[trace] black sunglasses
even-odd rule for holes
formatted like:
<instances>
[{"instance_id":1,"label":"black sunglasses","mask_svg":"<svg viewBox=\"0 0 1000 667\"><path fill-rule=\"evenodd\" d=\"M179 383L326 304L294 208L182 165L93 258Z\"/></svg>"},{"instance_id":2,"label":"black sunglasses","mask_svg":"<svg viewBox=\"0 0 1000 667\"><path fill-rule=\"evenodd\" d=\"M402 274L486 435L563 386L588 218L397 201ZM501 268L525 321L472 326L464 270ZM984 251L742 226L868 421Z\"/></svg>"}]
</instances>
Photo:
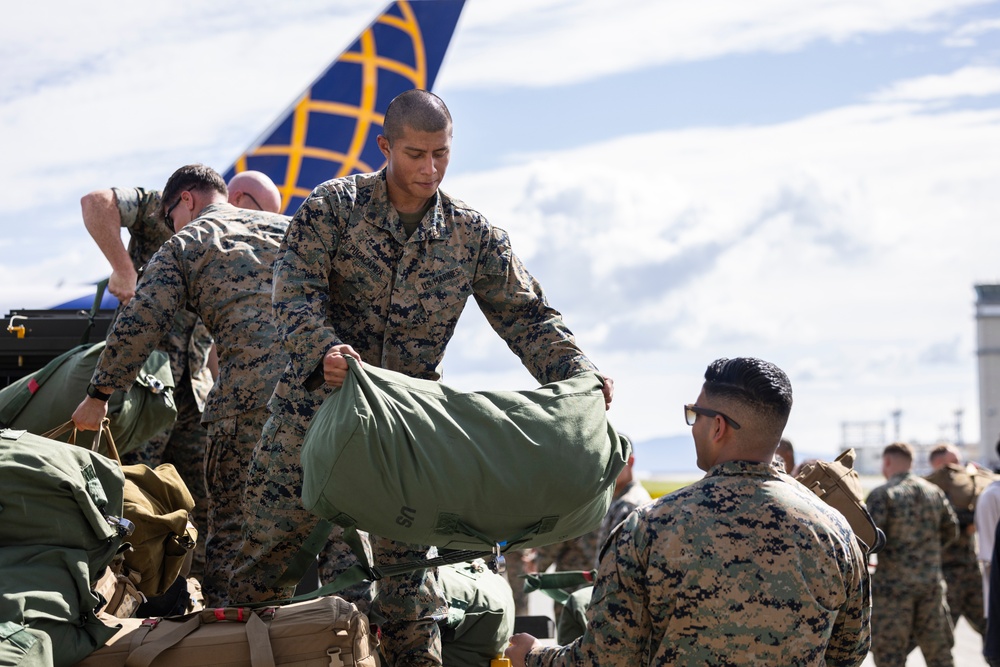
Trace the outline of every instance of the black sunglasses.
<instances>
[{"instance_id":1,"label":"black sunglasses","mask_svg":"<svg viewBox=\"0 0 1000 667\"><path fill-rule=\"evenodd\" d=\"M171 226L173 226L173 221L171 217L172 212L178 205L181 201L181 198L178 198L170 207L165 210L164 216L167 223Z\"/></svg>"},{"instance_id":2,"label":"black sunglasses","mask_svg":"<svg viewBox=\"0 0 1000 667\"><path fill-rule=\"evenodd\" d=\"M693 426L698 414L709 417L714 417L718 416L724 419L725 422L735 429L741 428L737 422L726 415L720 412L692 404L685 404L684 409L686 422L689 426Z\"/></svg>"}]
</instances>

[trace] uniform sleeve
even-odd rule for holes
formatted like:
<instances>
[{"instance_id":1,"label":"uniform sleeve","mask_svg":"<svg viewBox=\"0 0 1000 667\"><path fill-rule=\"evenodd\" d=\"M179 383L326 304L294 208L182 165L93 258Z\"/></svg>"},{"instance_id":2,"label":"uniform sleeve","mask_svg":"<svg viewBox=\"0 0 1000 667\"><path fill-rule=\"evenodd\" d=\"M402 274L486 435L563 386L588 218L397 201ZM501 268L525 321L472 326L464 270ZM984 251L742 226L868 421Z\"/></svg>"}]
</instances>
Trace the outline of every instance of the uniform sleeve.
<instances>
[{"instance_id":1,"label":"uniform sleeve","mask_svg":"<svg viewBox=\"0 0 1000 667\"><path fill-rule=\"evenodd\" d=\"M281 341L290 358L290 368L301 384L319 366L328 348L342 342L327 319L327 308L330 297L329 276L332 269L332 259L339 241L335 213L326 196L317 191L301 205L290 224L274 267L272 304L275 324Z\"/></svg>"},{"instance_id":2,"label":"uniform sleeve","mask_svg":"<svg viewBox=\"0 0 1000 667\"><path fill-rule=\"evenodd\" d=\"M870 576L868 572L866 560L856 540L849 541L848 561L845 568L845 581L847 593L847 599L837 614L832 633L825 655L826 664L832 667L857 667L863 663L870 649L871 643L871 615L872 605Z\"/></svg>"},{"instance_id":3,"label":"uniform sleeve","mask_svg":"<svg viewBox=\"0 0 1000 667\"><path fill-rule=\"evenodd\" d=\"M489 226L489 235L477 267L473 288L478 305L495 331L501 336L533 376L542 384L562 380L585 371L597 371L596 367L579 348L572 333L564 323L562 315L549 305L541 286L513 252L506 231Z\"/></svg>"},{"instance_id":4,"label":"uniform sleeve","mask_svg":"<svg viewBox=\"0 0 1000 667\"><path fill-rule=\"evenodd\" d=\"M648 550L650 542L645 521L640 520L639 513L633 512L628 518L612 535L609 546L601 561L591 600L587 610L587 627L584 635L566 646L539 648L529 653L526 659L527 667L568 667L578 665L597 665L612 667L629 667L646 664L651 634L651 622L646 606L645 574L648 562Z\"/></svg>"},{"instance_id":5,"label":"uniform sleeve","mask_svg":"<svg viewBox=\"0 0 1000 667\"><path fill-rule=\"evenodd\" d=\"M127 392L144 363L169 328L176 312L185 306L187 301L186 282L180 257L181 244L175 240L164 245L151 259L133 297L117 317L107 338L106 347L97 363L92 379L93 385L108 387Z\"/></svg>"}]
</instances>

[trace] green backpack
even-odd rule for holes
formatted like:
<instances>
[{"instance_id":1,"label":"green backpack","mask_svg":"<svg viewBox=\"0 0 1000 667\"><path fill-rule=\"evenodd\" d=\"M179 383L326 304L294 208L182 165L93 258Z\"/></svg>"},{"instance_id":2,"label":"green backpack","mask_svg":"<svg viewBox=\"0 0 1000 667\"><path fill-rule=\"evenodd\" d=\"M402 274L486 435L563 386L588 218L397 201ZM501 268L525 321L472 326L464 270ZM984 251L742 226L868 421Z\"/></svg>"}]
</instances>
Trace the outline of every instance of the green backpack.
<instances>
[{"instance_id":1,"label":"green backpack","mask_svg":"<svg viewBox=\"0 0 1000 667\"><path fill-rule=\"evenodd\" d=\"M41 369L0 390L0 426L26 430L35 434L43 434L67 422L83 398L106 343L86 344L75 347L51 361ZM168 356L157 349L149 357L139 373L134 384L125 395L116 390L107 403L112 435L120 454L133 450L174 423L177 412L173 397L174 382ZM75 444L90 448L94 437L93 432L79 432Z\"/></svg>"},{"instance_id":2,"label":"green backpack","mask_svg":"<svg viewBox=\"0 0 1000 667\"><path fill-rule=\"evenodd\" d=\"M132 526L122 517L124 478L118 463L89 450L19 431L0 429L0 538L0 617L6 624L4 653L17 652L19 646L28 657L22 664L38 664L28 658L46 653L44 644L29 641L43 632L49 639L55 667L74 664L109 639L116 631L101 624L94 613L102 602L90 589L120 549Z\"/></svg>"},{"instance_id":3,"label":"green backpack","mask_svg":"<svg viewBox=\"0 0 1000 667\"><path fill-rule=\"evenodd\" d=\"M607 421L601 376L588 372L529 391L462 392L438 382L417 379L368 365L363 368L352 358L347 358L350 370L342 388L332 393L317 411L306 434L302 450L303 507L323 518L401 542L458 549L520 548L555 543L584 534L598 528L612 500L614 481L629 457L631 446Z\"/></svg>"},{"instance_id":4,"label":"green backpack","mask_svg":"<svg viewBox=\"0 0 1000 667\"><path fill-rule=\"evenodd\" d=\"M438 569L438 581L448 602L448 619L442 623L442 644L443 662L450 667L480 667L489 664L492 659L502 652L513 632L515 611L512 593L509 585L504 577L490 570L481 558L469 563L446 565Z\"/></svg>"}]
</instances>

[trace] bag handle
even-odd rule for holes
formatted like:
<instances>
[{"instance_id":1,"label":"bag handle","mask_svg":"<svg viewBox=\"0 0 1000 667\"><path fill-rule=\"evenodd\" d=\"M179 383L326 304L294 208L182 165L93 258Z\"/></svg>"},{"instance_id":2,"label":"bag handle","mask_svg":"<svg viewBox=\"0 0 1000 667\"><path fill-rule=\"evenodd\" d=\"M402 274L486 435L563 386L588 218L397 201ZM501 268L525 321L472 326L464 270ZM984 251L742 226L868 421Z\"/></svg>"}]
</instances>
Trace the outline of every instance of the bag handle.
<instances>
[{"instance_id":1,"label":"bag handle","mask_svg":"<svg viewBox=\"0 0 1000 667\"><path fill-rule=\"evenodd\" d=\"M121 466L121 460L110 429L110 419L106 417L102 420L101 428L97 432L91 447L92 451L99 451L102 436L107 439L107 448L108 452L107 457L115 461ZM52 439L58 439L65 434L69 433L66 443L75 445L78 431L73 421L70 420L42 434L41 437Z\"/></svg>"}]
</instances>

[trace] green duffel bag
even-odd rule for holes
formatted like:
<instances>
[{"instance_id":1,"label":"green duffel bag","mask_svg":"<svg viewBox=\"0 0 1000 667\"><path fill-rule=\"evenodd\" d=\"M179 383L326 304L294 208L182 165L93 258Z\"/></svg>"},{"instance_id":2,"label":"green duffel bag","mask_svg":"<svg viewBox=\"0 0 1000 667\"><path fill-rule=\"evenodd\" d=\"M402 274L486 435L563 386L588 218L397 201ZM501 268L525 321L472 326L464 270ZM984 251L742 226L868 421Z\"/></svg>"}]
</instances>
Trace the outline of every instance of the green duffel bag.
<instances>
[{"instance_id":1,"label":"green duffel bag","mask_svg":"<svg viewBox=\"0 0 1000 667\"><path fill-rule=\"evenodd\" d=\"M0 547L0 618L10 623L11 630L21 625L28 632L11 636L13 640L22 647L26 655L17 664L26 667L61 667L73 665L106 643L118 630L101 622L96 613L104 601L93 592L87 554L84 550L46 545ZM31 646L27 643L32 637L36 640Z\"/></svg>"},{"instance_id":2,"label":"green duffel bag","mask_svg":"<svg viewBox=\"0 0 1000 667\"><path fill-rule=\"evenodd\" d=\"M131 523L123 518L124 476L118 463L90 450L41 437L20 430L4 429L0 431L0 488L3 492L0 502L0 545L5 547L46 545L80 550L86 554L90 572L95 580L113 559L131 529Z\"/></svg>"},{"instance_id":3,"label":"green duffel bag","mask_svg":"<svg viewBox=\"0 0 1000 667\"><path fill-rule=\"evenodd\" d=\"M105 344L101 342L93 345L85 344L67 351L39 370L0 390L0 425L25 430L38 435L45 433L68 421L83 398ZM177 412L173 397L174 383L168 357L164 352L157 350L150 355L128 392L115 391L107 403L112 435L120 454L133 450L174 423ZM78 432L75 444L91 448L94 436L93 432Z\"/></svg>"},{"instance_id":4,"label":"green duffel bag","mask_svg":"<svg viewBox=\"0 0 1000 667\"><path fill-rule=\"evenodd\" d=\"M600 376L591 371L529 391L462 392L441 383L418 379L370 366L361 367L353 358L347 358L350 370L342 388L332 393L317 411L306 434L302 450L303 507L323 518L401 542L458 549L517 548L555 543L576 537L598 528L611 502L615 479L627 461L632 446L608 423Z\"/></svg>"},{"instance_id":5,"label":"green duffel bag","mask_svg":"<svg viewBox=\"0 0 1000 667\"><path fill-rule=\"evenodd\" d=\"M438 570L438 581L449 604L447 620L442 623L442 651L444 664L450 667L483 667L502 652L513 632L515 613L513 596L509 585L504 577L491 571L481 558L472 562L441 566Z\"/></svg>"}]
</instances>

